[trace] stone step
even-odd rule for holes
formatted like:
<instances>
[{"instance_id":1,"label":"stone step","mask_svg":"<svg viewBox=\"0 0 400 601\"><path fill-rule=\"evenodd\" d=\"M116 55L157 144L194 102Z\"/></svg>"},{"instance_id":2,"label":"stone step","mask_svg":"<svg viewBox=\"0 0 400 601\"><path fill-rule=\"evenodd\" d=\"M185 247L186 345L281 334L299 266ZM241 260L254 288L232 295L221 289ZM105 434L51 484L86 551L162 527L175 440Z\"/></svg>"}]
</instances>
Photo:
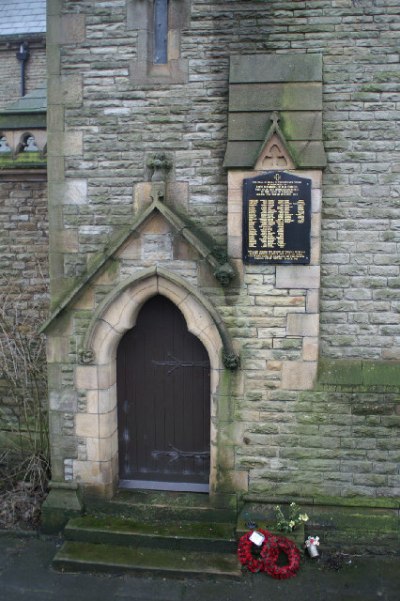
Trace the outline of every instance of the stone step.
<instances>
[{"instance_id":1,"label":"stone step","mask_svg":"<svg viewBox=\"0 0 400 601\"><path fill-rule=\"evenodd\" d=\"M181 520L199 522L220 522L225 523L231 521L236 522L236 498L229 495L217 495L210 500L209 494L154 491L130 490L120 490L111 501L100 504L88 501L86 505L88 513L105 513L117 516L131 517L139 521L157 522L166 521L176 521Z\"/></svg>"},{"instance_id":2,"label":"stone step","mask_svg":"<svg viewBox=\"0 0 400 601\"><path fill-rule=\"evenodd\" d=\"M198 522L145 522L123 517L106 515L98 516L89 515L71 519L64 530L64 536L66 540L84 542L159 548L165 549L188 550L194 551L234 553L236 549L236 543L233 524Z\"/></svg>"},{"instance_id":3,"label":"stone step","mask_svg":"<svg viewBox=\"0 0 400 601\"><path fill-rule=\"evenodd\" d=\"M52 563L56 569L64 571L96 571L118 573L134 572L145 574L155 574L164 576L213 578L217 577L240 578L241 574L240 565L235 554L213 553L203 553L199 552L153 548L148 548L66 541L56 555Z\"/></svg>"}]
</instances>

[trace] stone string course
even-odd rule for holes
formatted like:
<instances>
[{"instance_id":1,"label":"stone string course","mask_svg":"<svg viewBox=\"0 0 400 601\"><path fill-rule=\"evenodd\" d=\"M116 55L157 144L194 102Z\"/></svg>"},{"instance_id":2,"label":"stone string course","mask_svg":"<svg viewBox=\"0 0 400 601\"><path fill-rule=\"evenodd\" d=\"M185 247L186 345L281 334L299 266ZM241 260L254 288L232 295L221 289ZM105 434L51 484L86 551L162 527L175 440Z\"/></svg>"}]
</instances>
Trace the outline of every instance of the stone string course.
<instances>
[{"instance_id":1,"label":"stone string course","mask_svg":"<svg viewBox=\"0 0 400 601\"><path fill-rule=\"evenodd\" d=\"M146 156L162 150L171 154L174 165L170 180L188 183L188 195L181 209L219 244L227 245L227 177L221 166L226 145L229 55L236 53L321 53L323 57L324 138L328 162L322 181L320 352L324 358L400 359L399 265L400 125L400 81L398 0L367 1L333 0L252 2L192 0L190 27L182 32L181 58L189 60L188 85L135 86L129 75L136 56L136 32L125 29L126 1L104 3L63 1L66 28L61 64L61 80L65 88L65 128L55 125L49 151L54 188L64 200L61 208L52 208L51 218L62 220L62 235L51 248L62 253L63 274L57 257L52 259L55 297L63 292L73 277L83 274L92 255L103 252L110 239L131 219L135 184L146 180ZM303 355L315 359L317 329L303 345L301 331L290 335L285 318L317 312L318 297L305 296L303 287L278 289L273 266L248 266L226 292L201 272L200 264L184 256L178 265L168 261L168 248L153 238L138 259L121 261L117 282L137 268L157 261L198 285L222 315L242 356L241 369L228 396L218 398L220 438L224 449L225 473L220 475L222 489L232 487L272 496L400 496L398 427L400 419L397 390L355 390L289 391L281 388L282 362L298 362ZM77 308L76 331L71 337L64 365L55 361L50 370L50 385L56 398L61 380L73 389L73 361L91 316L90 311ZM83 474L90 437L71 435L59 419L58 477L63 473L64 459L77 458ZM96 284L95 305L115 285L105 282ZM58 122L62 100L54 91L52 119ZM64 412L73 415L77 405L73 396ZM78 410L85 416L93 410L83 403ZM57 420L64 411L62 403L51 418ZM65 160L59 159L59 144L64 144Z\"/></svg>"}]
</instances>

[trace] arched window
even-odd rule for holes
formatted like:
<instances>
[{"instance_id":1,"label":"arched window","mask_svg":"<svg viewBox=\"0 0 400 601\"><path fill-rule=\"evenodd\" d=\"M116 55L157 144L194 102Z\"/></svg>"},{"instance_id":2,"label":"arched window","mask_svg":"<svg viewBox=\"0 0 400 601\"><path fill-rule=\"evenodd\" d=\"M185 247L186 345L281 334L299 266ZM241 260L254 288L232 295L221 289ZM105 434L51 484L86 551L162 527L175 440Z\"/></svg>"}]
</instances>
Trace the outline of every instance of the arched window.
<instances>
[{"instance_id":1,"label":"arched window","mask_svg":"<svg viewBox=\"0 0 400 601\"><path fill-rule=\"evenodd\" d=\"M35 137L29 132L25 132L21 137L18 145L17 146L16 153L25 152L38 152L39 150L36 143Z\"/></svg>"}]
</instances>

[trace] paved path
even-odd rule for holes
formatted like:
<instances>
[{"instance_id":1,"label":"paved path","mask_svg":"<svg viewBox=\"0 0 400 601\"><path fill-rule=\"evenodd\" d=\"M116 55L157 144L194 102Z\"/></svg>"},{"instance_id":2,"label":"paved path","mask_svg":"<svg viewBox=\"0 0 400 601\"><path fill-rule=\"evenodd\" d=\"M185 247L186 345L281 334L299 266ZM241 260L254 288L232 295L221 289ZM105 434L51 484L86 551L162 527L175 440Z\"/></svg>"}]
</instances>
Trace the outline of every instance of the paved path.
<instances>
[{"instance_id":1,"label":"paved path","mask_svg":"<svg viewBox=\"0 0 400 601\"><path fill-rule=\"evenodd\" d=\"M50 537L40 538L33 536L26 537L0 532L0 601L213 601L380 601L400 601L400 558L354 558L338 572L326 569L310 561L305 562L296 578L284 581L273 580L264 574L245 575L240 582L222 580L208 581L167 579L159 577L119 576L94 574L72 574L55 572L50 565L57 548L61 543L58 539Z\"/></svg>"}]
</instances>

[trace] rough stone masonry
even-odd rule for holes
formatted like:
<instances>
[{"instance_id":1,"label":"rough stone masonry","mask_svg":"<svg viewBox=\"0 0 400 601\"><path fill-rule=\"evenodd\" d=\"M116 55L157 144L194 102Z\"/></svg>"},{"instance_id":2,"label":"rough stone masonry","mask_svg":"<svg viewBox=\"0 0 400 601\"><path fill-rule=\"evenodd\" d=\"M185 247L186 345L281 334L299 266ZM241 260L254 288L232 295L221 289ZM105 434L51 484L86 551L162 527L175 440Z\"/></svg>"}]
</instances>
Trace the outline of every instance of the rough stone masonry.
<instances>
[{"instance_id":1,"label":"rough stone masonry","mask_svg":"<svg viewBox=\"0 0 400 601\"><path fill-rule=\"evenodd\" d=\"M146 274L155 290L165 290L185 312L185 289L194 312L206 307L217 313L241 361L237 372L229 371L215 358L216 385L213 389L212 443L215 460L211 477L213 490L274 498L338 499L394 507L400 494L399 314L400 72L398 41L400 23L397 0L230 1L170 0L169 64L160 70L148 65L151 30L144 0L112 0L105 2L62 0L48 5L49 109L49 209L51 286L53 318L49 325L49 377L54 479L72 481L103 493L116 485L116 403L110 332L103 348L95 316L106 316L111 330L121 327L115 312L107 308L118 301L113 291L127 287L146 301L140 278ZM315 190L314 233L321 245L315 246L314 265L321 268L320 280L294 276L292 266L244 265L237 253L232 263L236 276L225 288L216 278L213 263L231 248L227 216L229 209L228 177L222 163L227 148L229 101L229 68L232 55L319 56L322 62L322 137L327 159L322 175L312 174ZM162 197L168 210L158 211L147 160L157 152L165 152L171 163ZM204 312L210 347L221 350L221 330L215 332ZM96 347L95 357L86 349L89 365L79 365L79 351L90 339ZM305 378L299 363L319 363ZM287 90L279 99L281 112L288 110L289 96ZM296 134L282 128L289 146ZM182 237L182 230L193 232L191 240Z\"/></svg>"}]
</instances>

